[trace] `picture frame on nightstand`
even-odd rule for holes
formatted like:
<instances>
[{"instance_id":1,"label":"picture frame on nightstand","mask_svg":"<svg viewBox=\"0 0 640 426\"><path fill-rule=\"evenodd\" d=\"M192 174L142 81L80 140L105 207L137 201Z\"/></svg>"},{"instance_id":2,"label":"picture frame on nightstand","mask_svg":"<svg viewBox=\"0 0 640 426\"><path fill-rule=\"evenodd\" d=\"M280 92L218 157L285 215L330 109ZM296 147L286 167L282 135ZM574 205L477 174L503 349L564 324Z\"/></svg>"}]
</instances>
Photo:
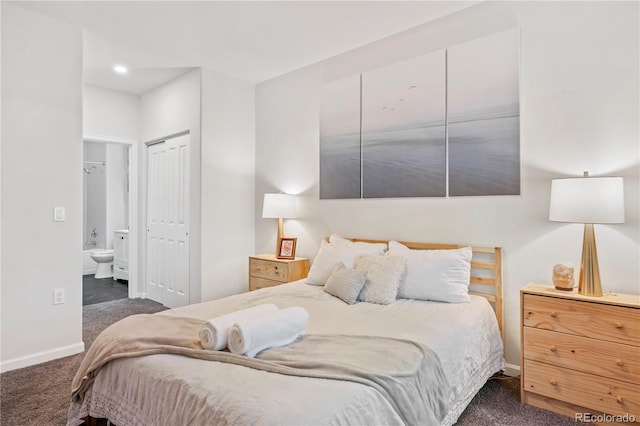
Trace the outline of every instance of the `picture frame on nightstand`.
<instances>
[{"instance_id":1,"label":"picture frame on nightstand","mask_svg":"<svg viewBox=\"0 0 640 426\"><path fill-rule=\"evenodd\" d=\"M277 259L294 259L295 257L296 246L297 238L281 237L278 243L278 248Z\"/></svg>"}]
</instances>

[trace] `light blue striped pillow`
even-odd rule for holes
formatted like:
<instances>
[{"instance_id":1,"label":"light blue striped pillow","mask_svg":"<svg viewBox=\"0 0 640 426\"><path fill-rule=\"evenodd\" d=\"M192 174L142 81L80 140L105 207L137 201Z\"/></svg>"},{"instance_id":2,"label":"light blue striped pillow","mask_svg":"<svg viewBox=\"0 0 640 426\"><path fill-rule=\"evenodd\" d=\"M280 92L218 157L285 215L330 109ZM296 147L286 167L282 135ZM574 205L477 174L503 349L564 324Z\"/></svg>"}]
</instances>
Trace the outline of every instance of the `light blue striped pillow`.
<instances>
[{"instance_id":1,"label":"light blue striped pillow","mask_svg":"<svg viewBox=\"0 0 640 426\"><path fill-rule=\"evenodd\" d=\"M334 269L329 278L328 278L324 287L324 291L340 299L349 304L354 304L357 300L360 293L367 279L367 272L353 269L348 269L341 261Z\"/></svg>"}]
</instances>

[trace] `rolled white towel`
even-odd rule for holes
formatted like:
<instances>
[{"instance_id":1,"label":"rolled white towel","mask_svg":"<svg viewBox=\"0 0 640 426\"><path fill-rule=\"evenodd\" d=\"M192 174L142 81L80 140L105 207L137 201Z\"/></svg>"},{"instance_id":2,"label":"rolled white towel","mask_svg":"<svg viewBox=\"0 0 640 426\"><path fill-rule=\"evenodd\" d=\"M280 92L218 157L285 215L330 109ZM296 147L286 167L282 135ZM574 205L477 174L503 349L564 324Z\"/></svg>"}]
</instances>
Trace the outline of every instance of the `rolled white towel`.
<instances>
[{"instance_id":1,"label":"rolled white towel","mask_svg":"<svg viewBox=\"0 0 640 426\"><path fill-rule=\"evenodd\" d=\"M234 324L240 320L262 315L270 312L274 312L278 311L278 307L273 304L264 304L233 312L206 320L201 326L199 333L200 342L204 349L213 350L221 350L227 347L228 335L228 331Z\"/></svg>"},{"instance_id":2,"label":"rolled white towel","mask_svg":"<svg viewBox=\"0 0 640 426\"><path fill-rule=\"evenodd\" d=\"M291 343L304 334L304 330L308 323L309 315L305 309L298 307L290 307L256 317L238 321L228 332L228 346L231 352L252 357L263 350L274 347L284 346Z\"/></svg>"}]
</instances>

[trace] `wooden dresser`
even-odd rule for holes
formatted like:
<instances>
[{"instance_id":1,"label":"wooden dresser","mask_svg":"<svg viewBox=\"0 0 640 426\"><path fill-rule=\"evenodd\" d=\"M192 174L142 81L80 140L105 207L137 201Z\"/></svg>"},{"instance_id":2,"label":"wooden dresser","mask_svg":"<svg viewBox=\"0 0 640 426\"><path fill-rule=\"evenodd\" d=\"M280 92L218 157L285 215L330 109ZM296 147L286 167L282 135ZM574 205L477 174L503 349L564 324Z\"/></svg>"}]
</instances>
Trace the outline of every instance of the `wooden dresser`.
<instances>
[{"instance_id":1,"label":"wooden dresser","mask_svg":"<svg viewBox=\"0 0 640 426\"><path fill-rule=\"evenodd\" d=\"M556 290L553 286L530 284L521 290L521 402L580 419L591 422L612 424L617 420L629 425L629 420L640 423L640 296L610 293L600 297L580 296L576 290L569 292Z\"/></svg>"},{"instance_id":2,"label":"wooden dresser","mask_svg":"<svg viewBox=\"0 0 640 426\"><path fill-rule=\"evenodd\" d=\"M250 256L249 261L249 289L250 291L282 284L305 278L309 271L309 259L305 258L296 258L292 260L282 259L277 259L275 255L269 254Z\"/></svg>"}]
</instances>

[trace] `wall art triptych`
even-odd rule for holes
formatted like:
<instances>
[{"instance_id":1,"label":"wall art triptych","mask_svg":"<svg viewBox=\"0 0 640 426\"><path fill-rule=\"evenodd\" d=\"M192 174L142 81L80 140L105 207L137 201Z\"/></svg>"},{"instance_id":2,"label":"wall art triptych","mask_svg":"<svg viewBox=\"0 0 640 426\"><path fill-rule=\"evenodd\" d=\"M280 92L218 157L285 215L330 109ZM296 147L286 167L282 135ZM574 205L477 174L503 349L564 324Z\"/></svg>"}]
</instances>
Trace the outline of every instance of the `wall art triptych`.
<instances>
[{"instance_id":1,"label":"wall art triptych","mask_svg":"<svg viewBox=\"0 0 640 426\"><path fill-rule=\"evenodd\" d=\"M510 30L326 84L323 88L320 112L320 199L363 198L428 197L490 195L518 195L520 190L519 115L519 42L517 30Z\"/></svg>"}]
</instances>

